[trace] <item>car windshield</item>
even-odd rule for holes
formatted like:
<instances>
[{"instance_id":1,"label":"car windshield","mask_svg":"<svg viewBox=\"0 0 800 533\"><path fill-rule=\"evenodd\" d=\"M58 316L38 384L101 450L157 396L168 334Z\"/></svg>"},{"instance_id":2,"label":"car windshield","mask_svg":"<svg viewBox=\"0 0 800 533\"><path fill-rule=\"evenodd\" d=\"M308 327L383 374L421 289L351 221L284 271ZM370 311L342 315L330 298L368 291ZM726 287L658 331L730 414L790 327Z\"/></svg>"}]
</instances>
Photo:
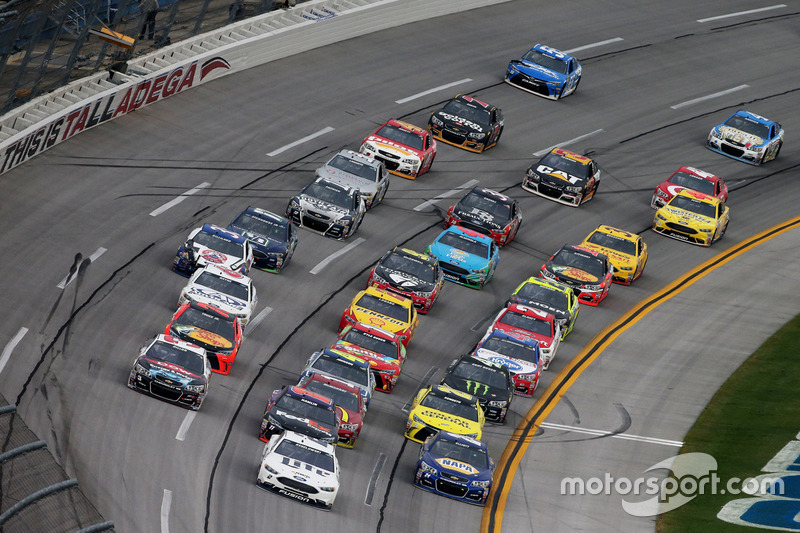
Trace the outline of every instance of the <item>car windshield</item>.
<instances>
[{"instance_id":1,"label":"car windshield","mask_svg":"<svg viewBox=\"0 0 800 533\"><path fill-rule=\"evenodd\" d=\"M553 71L562 74L567 74L568 65L566 61L545 54L535 49L531 49L523 55L522 60L532 62Z\"/></svg>"},{"instance_id":2,"label":"car windshield","mask_svg":"<svg viewBox=\"0 0 800 533\"><path fill-rule=\"evenodd\" d=\"M542 158L539 164L551 167L564 172L574 177L585 179L591 177L591 165L578 161L566 156L551 152Z\"/></svg>"},{"instance_id":3,"label":"car windshield","mask_svg":"<svg viewBox=\"0 0 800 533\"><path fill-rule=\"evenodd\" d=\"M424 141L423 136L418 133L403 129L394 125L386 124L377 131L375 135L379 136L384 138L407 146L417 150L423 150L424 146Z\"/></svg>"},{"instance_id":4,"label":"car windshield","mask_svg":"<svg viewBox=\"0 0 800 533\"><path fill-rule=\"evenodd\" d=\"M537 334L543 335L552 338L553 334L551 323L536 317L515 312L511 310L507 310L500 319L499 323L514 327Z\"/></svg>"},{"instance_id":5,"label":"car windshield","mask_svg":"<svg viewBox=\"0 0 800 533\"><path fill-rule=\"evenodd\" d=\"M402 322L410 322L410 308L390 300L377 297L371 294L365 293L360 297L355 306L367 309Z\"/></svg>"},{"instance_id":6,"label":"car windshield","mask_svg":"<svg viewBox=\"0 0 800 533\"><path fill-rule=\"evenodd\" d=\"M206 313L199 309L188 307L176 320L175 325L189 326L201 329L215 334L227 340L233 346L235 338L235 332L233 322L211 314Z\"/></svg>"},{"instance_id":7,"label":"car windshield","mask_svg":"<svg viewBox=\"0 0 800 533\"><path fill-rule=\"evenodd\" d=\"M451 232L444 232L437 241L441 244L452 247L482 258L489 258L489 246L485 243L471 238L467 236Z\"/></svg>"},{"instance_id":8,"label":"car windshield","mask_svg":"<svg viewBox=\"0 0 800 533\"><path fill-rule=\"evenodd\" d=\"M684 210L706 217L714 219L716 218L716 206L711 203L700 201L696 199L681 195L677 195L670 200L669 206Z\"/></svg>"},{"instance_id":9,"label":"car windshield","mask_svg":"<svg viewBox=\"0 0 800 533\"><path fill-rule=\"evenodd\" d=\"M196 279L195 283L246 302L249 301L249 294L248 285L229 279L223 277L213 273L205 271Z\"/></svg>"},{"instance_id":10,"label":"car windshield","mask_svg":"<svg viewBox=\"0 0 800 533\"><path fill-rule=\"evenodd\" d=\"M760 122L754 120L750 118L739 115L734 115L725 121L724 125L740 130L752 135L765 139L769 137L769 126Z\"/></svg>"},{"instance_id":11,"label":"car windshield","mask_svg":"<svg viewBox=\"0 0 800 533\"><path fill-rule=\"evenodd\" d=\"M338 154L326 164L329 166L338 169L346 173L354 175L371 182L377 182L380 176L378 167Z\"/></svg>"},{"instance_id":12,"label":"car windshield","mask_svg":"<svg viewBox=\"0 0 800 533\"><path fill-rule=\"evenodd\" d=\"M335 411L327 408L320 404L298 397L285 393L277 401L274 408L283 411L288 412L301 418L306 418L310 420L318 422L328 426L335 426L336 422L336 418Z\"/></svg>"},{"instance_id":13,"label":"car windshield","mask_svg":"<svg viewBox=\"0 0 800 533\"><path fill-rule=\"evenodd\" d=\"M508 388L508 383L505 373L497 369L494 369L485 365L476 364L468 361L461 361L450 372L452 376L469 381L475 381L487 385L491 388L500 389L504 389Z\"/></svg>"},{"instance_id":14,"label":"car windshield","mask_svg":"<svg viewBox=\"0 0 800 533\"><path fill-rule=\"evenodd\" d=\"M580 253L570 249L562 249L556 254L552 260L553 265L560 265L568 267L573 267L585 271L599 279L604 277L606 273L605 268L605 264L603 260L597 257L591 255Z\"/></svg>"},{"instance_id":15,"label":"car windshield","mask_svg":"<svg viewBox=\"0 0 800 533\"><path fill-rule=\"evenodd\" d=\"M668 181L673 184L702 192L711 195L715 194L714 186L714 182L685 172L679 171L674 174Z\"/></svg>"},{"instance_id":16,"label":"car windshield","mask_svg":"<svg viewBox=\"0 0 800 533\"><path fill-rule=\"evenodd\" d=\"M618 252L629 255L634 256L636 255L636 245L634 241L627 240L620 237L599 231L596 231L591 234L587 240L587 242L618 251Z\"/></svg>"},{"instance_id":17,"label":"car windshield","mask_svg":"<svg viewBox=\"0 0 800 533\"><path fill-rule=\"evenodd\" d=\"M486 469L489 467L488 456L486 452L480 448L476 446L452 440L443 437L436 440L430 449L430 453L439 457L443 457L468 464L477 469Z\"/></svg>"},{"instance_id":18,"label":"car windshield","mask_svg":"<svg viewBox=\"0 0 800 533\"><path fill-rule=\"evenodd\" d=\"M419 405L435 410L448 413L452 415L472 421L477 422L478 420L477 404L469 402L465 399L457 399L438 392L435 390L431 390L425 396Z\"/></svg>"},{"instance_id":19,"label":"car windshield","mask_svg":"<svg viewBox=\"0 0 800 533\"><path fill-rule=\"evenodd\" d=\"M490 336L483 344L481 348L503 355L510 358L516 359L538 364L537 350L534 346L510 339L494 336Z\"/></svg>"},{"instance_id":20,"label":"car windshield","mask_svg":"<svg viewBox=\"0 0 800 533\"><path fill-rule=\"evenodd\" d=\"M511 205L477 193L470 193L460 200L458 204L459 208L469 213L478 210L490 213L496 220L507 221L511 219Z\"/></svg>"},{"instance_id":21,"label":"car windshield","mask_svg":"<svg viewBox=\"0 0 800 533\"><path fill-rule=\"evenodd\" d=\"M205 362L202 356L197 353L179 346L157 340L146 352L146 357L153 360L170 363L183 368L192 373L203 376L205 368Z\"/></svg>"},{"instance_id":22,"label":"car windshield","mask_svg":"<svg viewBox=\"0 0 800 533\"><path fill-rule=\"evenodd\" d=\"M366 349L394 359L398 359L398 346L390 340L378 336L371 333L354 328L352 328L342 337L342 341L348 342Z\"/></svg>"},{"instance_id":23,"label":"car windshield","mask_svg":"<svg viewBox=\"0 0 800 533\"><path fill-rule=\"evenodd\" d=\"M426 282L433 283L437 280L437 271L434 265L424 262L419 259L398 253L392 252L384 257L381 262L381 266L387 269L407 273Z\"/></svg>"},{"instance_id":24,"label":"car windshield","mask_svg":"<svg viewBox=\"0 0 800 533\"><path fill-rule=\"evenodd\" d=\"M297 460L329 472L334 472L334 459L332 454L299 443L284 439L276 448L275 453L291 459Z\"/></svg>"},{"instance_id":25,"label":"car windshield","mask_svg":"<svg viewBox=\"0 0 800 533\"><path fill-rule=\"evenodd\" d=\"M288 224L284 225L278 223L278 222L254 216L247 213L241 213L231 224L231 226L238 228L266 237L284 242L288 240Z\"/></svg>"},{"instance_id":26,"label":"car windshield","mask_svg":"<svg viewBox=\"0 0 800 533\"><path fill-rule=\"evenodd\" d=\"M232 257L244 257L244 247L242 243L238 243L217 235L208 233L201 231L195 235L194 240L193 238L194 243Z\"/></svg>"},{"instance_id":27,"label":"car windshield","mask_svg":"<svg viewBox=\"0 0 800 533\"><path fill-rule=\"evenodd\" d=\"M361 367L326 355L322 355L313 363L312 368L331 375L340 377L346 380L360 385L364 387L369 387L369 380L368 371Z\"/></svg>"},{"instance_id":28,"label":"car windshield","mask_svg":"<svg viewBox=\"0 0 800 533\"><path fill-rule=\"evenodd\" d=\"M315 182L310 184L303 190L303 194L346 209L352 210L354 206L354 197L350 195L347 191L338 187L334 187L323 183L317 183Z\"/></svg>"},{"instance_id":29,"label":"car windshield","mask_svg":"<svg viewBox=\"0 0 800 533\"><path fill-rule=\"evenodd\" d=\"M567 310L569 306L568 296L565 292L532 282L528 282L521 286L515 295L524 300L541 302L560 310Z\"/></svg>"},{"instance_id":30,"label":"car windshield","mask_svg":"<svg viewBox=\"0 0 800 533\"><path fill-rule=\"evenodd\" d=\"M352 392L318 380L310 380L302 387L308 390L322 395L332 399L337 406L352 412L359 412L359 397L358 393Z\"/></svg>"},{"instance_id":31,"label":"car windshield","mask_svg":"<svg viewBox=\"0 0 800 533\"><path fill-rule=\"evenodd\" d=\"M454 115L459 118L468 120L484 127L489 127L491 120L491 112L487 109L482 107L471 105L459 99L453 99L444 106L442 110L443 112Z\"/></svg>"}]
</instances>

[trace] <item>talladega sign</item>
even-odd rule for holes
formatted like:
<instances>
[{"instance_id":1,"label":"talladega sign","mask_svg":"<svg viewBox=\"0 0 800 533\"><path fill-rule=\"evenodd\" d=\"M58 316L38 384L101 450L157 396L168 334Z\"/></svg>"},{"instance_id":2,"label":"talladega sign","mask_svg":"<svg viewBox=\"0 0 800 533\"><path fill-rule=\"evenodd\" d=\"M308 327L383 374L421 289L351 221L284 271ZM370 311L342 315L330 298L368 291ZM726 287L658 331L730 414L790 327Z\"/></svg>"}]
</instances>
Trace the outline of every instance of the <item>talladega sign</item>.
<instances>
[{"instance_id":1,"label":"talladega sign","mask_svg":"<svg viewBox=\"0 0 800 533\"><path fill-rule=\"evenodd\" d=\"M126 83L116 88L99 94L95 97L70 107L10 139L9 143L0 149L0 175L31 158L87 129L139 109L209 80L209 75L219 69L230 70L231 64L222 57L214 57L205 61L198 67L199 60L176 67L169 71L154 74L140 80Z\"/></svg>"}]
</instances>

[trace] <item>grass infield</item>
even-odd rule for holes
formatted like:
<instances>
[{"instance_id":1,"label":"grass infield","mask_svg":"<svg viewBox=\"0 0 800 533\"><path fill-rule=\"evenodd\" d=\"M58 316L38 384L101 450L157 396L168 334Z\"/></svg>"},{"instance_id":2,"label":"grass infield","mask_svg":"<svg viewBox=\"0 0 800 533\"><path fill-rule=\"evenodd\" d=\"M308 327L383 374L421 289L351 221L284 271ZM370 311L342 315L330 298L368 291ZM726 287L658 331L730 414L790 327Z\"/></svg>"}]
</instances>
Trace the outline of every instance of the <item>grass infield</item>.
<instances>
[{"instance_id":1,"label":"grass infield","mask_svg":"<svg viewBox=\"0 0 800 533\"><path fill-rule=\"evenodd\" d=\"M800 343L800 314L772 336L735 371L713 397L686 436L680 453L701 452L709 454L717 460L720 485L735 477L742 480L762 474L761 468L779 451L800 432ZM738 526L719 520L716 516L726 502L750 496L746 494L702 494L675 510L659 515L656 528L659 533L705 533L711 531L757 531L757 529Z\"/></svg>"}]
</instances>

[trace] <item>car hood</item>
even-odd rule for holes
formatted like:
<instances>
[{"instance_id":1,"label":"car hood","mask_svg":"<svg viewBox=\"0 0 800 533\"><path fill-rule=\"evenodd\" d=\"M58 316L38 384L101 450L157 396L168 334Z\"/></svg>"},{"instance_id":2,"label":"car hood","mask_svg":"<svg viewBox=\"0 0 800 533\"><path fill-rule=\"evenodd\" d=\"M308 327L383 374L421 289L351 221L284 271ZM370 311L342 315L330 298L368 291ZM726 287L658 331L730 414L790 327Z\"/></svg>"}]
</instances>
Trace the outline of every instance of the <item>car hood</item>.
<instances>
[{"instance_id":1,"label":"car hood","mask_svg":"<svg viewBox=\"0 0 800 533\"><path fill-rule=\"evenodd\" d=\"M508 400L510 395L509 391L500 388L492 387L489 385L478 381L468 380L450 375L444 377L443 383L457 390L465 391L482 400L490 401L497 400Z\"/></svg>"},{"instance_id":2,"label":"car hood","mask_svg":"<svg viewBox=\"0 0 800 533\"><path fill-rule=\"evenodd\" d=\"M601 246L596 244L583 242L580 246L596 251L605 255L609 258L609 260L615 267L620 266L633 266L637 263L635 257L618 251L614 249Z\"/></svg>"},{"instance_id":3,"label":"car hood","mask_svg":"<svg viewBox=\"0 0 800 533\"><path fill-rule=\"evenodd\" d=\"M210 304L222 310L231 314L240 314L248 310L249 306L248 302L231 296L202 285L193 284L184 290L184 295L190 299L197 302Z\"/></svg>"},{"instance_id":4,"label":"car hood","mask_svg":"<svg viewBox=\"0 0 800 533\"><path fill-rule=\"evenodd\" d=\"M587 178L573 175L561 170L544 165L532 165L531 169L540 177L540 181L554 188L561 189L567 186L576 186L581 187L585 185L588 180Z\"/></svg>"},{"instance_id":5,"label":"car hood","mask_svg":"<svg viewBox=\"0 0 800 533\"><path fill-rule=\"evenodd\" d=\"M566 76L555 72L542 66L532 62L524 60L517 60L513 62L516 68L528 75L544 81L563 81Z\"/></svg>"},{"instance_id":6,"label":"car hood","mask_svg":"<svg viewBox=\"0 0 800 533\"><path fill-rule=\"evenodd\" d=\"M489 230L502 230L509 222L508 220L504 220L488 212L476 208L472 208L468 211L459 207L457 204L453 211L453 215L458 218L479 227Z\"/></svg>"},{"instance_id":7,"label":"car hood","mask_svg":"<svg viewBox=\"0 0 800 533\"><path fill-rule=\"evenodd\" d=\"M208 264L213 264L220 267L236 271L241 265L243 258L229 255L212 249L198 244L194 244L195 257L197 258L197 266L199 268Z\"/></svg>"},{"instance_id":8,"label":"car hood","mask_svg":"<svg viewBox=\"0 0 800 533\"><path fill-rule=\"evenodd\" d=\"M675 222L693 227L708 226L714 227L717 221L713 218L707 217L693 212L673 207L667 205L659 209L657 213L666 218L670 222Z\"/></svg>"},{"instance_id":9,"label":"car hood","mask_svg":"<svg viewBox=\"0 0 800 533\"><path fill-rule=\"evenodd\" d=\"M417 292L430 292L435 288L436 284L427 282L411 274L379 265L375 269L375 274L387 282L393 287L402 291Z\"/></svg>"},{"instance_id":10,"label":"car hood","mask_svg":"<svg viewBox=\"0 0 800 533\"><path fill-rule=\"evenodd\" d=\"M180 366L163 361L153 359L146 357L142 357L137 362L148 368L153 376L159 376L164 380L173 381L183 386L187 385L193 382L200 381L204 381L204 376L197 375Z\"/></svg>"},{"instance_id":11,"label":"car hood","mask_svg":"<svg viewBox=\"0 0 800 533\"><path fill-rule=\"evenodd\" d=\"M442 111L438 111L433 115L449 125L464 129L471 132L484 133L489 130L489 125L476 123L460 116Z\"/></svg>"},{"instance_id":12,"label":"car hood","mask_svg":"<svg viewBox=\"0 0 800 533\"><path fill-rule=\"evenodd\" d=\"M739 145L750 145L756 147L764 145L766 143L766 139L760 137L729 126L723 126L718 126L718 131L724 139Z\"/></svg>"},{"instance_id":13,"label":"car hood","mask_svg":"<svg viewBox=\"0 0 800 533\"><path fill-rule=\"evenodd\" d=\"M403 157L412 157L422 158L422 151L413 148L403 144L375 135L370 135L364 142L369 142L375 145L380 149L389 151L400 155Z\"/></svg>"},{"instance_id":14,"label":"car hood","mask_svg":"<svg viewBox=\"0 0 800 533\"><path fill-rule=\"evenodd\" d=\"M426 407L419 407L412 413L429 425L450 432L460 434L472 434L480 429L479 423L441 411L436 410Z\"/></svg>"},{"instance_id":15,"label":"car hood","mask_svg":"<svg viewBox=\"0 0 800 533\"><path fill-rule=\"evenodd\" d=\"M195 326L180 324L173 324L170 329L171 333L183 340L190 342L213 352L232 349L234 345L231 341L219 335Z\"/></svg>"},{"instance_id":16,"label":"car hood","mask_svg":"<svg viewBox=\"0 0 800 533\"><path fill-rule=\"evenodd\" d=\"M327 216L334 220L336 220L350 214L349 210L345 208L329 203L320 199L303 194L298 197L302 210L306 212L310 210Z\"/></svg>"},{"instance_id":17,"label":"car hood","mask_svg":"<svg viewBox=\"0 0 800 533\"><path fill-rule=\"evenodd\" d=\"M491 472L487 469L478 469L467 463L455 460L450 458L438 456L428 453L422 459L428 464L436 464L440 469L448 471L460 476L468 476L472 479L484 478L491 479Z\"/></svg>"},{"instance_id":18,"label":"car hood","mask_svg":"<svg viewBox=\"0 0 800 533\"><path fill-rule=\"evenodd\" d=\"M479 269L483 268L488 264L489 260L485 258L465 252L465 251L442 244L437 241L430 245L429 250L432 255L436 256L440 260L467 269Z\"/></svg>"},{"instance_id":19,"label":"car hood","mask_svg":"<svg viewBox=\"0 0 800 533\"><path fill-rule=\"evenodd\" d=\"M509 357L494 351L483 348L479 348L475 352L477 356L481 358L497 364L505 365L513 375L520 374L532 374L536 372L538 368L536 364L518 359Z\"/></svg>"},{"instance_id":20,"label":"car hood","mask_svg":"<svg viewBox=\"0 0 800 533\"><path fill-rule=\"evenodd\" d=\"M580 268L549 263L548 262L547 268L551 273L555 274L557 278L570 282L573 284L577 283L582 284L592 284L600 282L602 279Z\"/></svg>"},{"instance_id":21,"label":"car hood","mask_svg":"<svg viewBox=\"0 0 800 533\"><path fill-rule=\"evenodd\" d=\"M409 327L409 323L401 321L385 315L380 314L368 309L356 306L352 307L353 314L357 322L361 322L384 329L393 333L398 333Z\"/></svg>"},{"instance_id":22,"label":"car hood","mask_svg":"<svg viewBox=\"0 0 800 533\"><path fill-rule=\"evenodd\" d=\"M300 482L316 486L322 485L337 486L338 488L339 482L334 473L326 470L321 469L292 457L288 457L275 453L270 453L264 462L279 472L278 476L287 477Z\"/></svg>"}]
</instances>

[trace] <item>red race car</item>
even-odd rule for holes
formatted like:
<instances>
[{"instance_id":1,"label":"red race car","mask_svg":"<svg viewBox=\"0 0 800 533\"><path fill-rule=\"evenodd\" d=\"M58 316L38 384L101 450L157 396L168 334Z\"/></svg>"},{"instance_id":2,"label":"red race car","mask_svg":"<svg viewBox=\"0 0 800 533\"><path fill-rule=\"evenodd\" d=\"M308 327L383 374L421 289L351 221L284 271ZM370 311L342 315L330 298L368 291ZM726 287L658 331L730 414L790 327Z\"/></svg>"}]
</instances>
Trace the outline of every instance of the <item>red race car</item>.
<instances>
[{"instance_id":1,"label":"red race car","mask_svg":"<svg viewBox=\"0 0 800 533\"><path fill-rule=\"evenodd\" d=\"M511 304L506 308L502 309L486 332L485 339L494 331L500 331L510 336L524 341L535 340L539 343L541 357L542 369L546 370L554 358L560 342L561 332L554 315L539 309L518 304Z\"/></svg>"},{"instance_id":2,"label":"red race car","mask_svg":"<svg viewBox=\"0 0 800 533\"><path fill-rule=\"evenodd\" d=\"M678 192L686 188L698 191L718 198L727 203L729 189L722 178L713 174L688 166L682 166L667 179L656 187L651 200L651 208L658 209L666 204Z\"/></svg>"},{"instance_id":3,"label":"red race car","mask_svg":"<svg viewBox=\"0 0 800 533\"><path fill-rule=\"evenodd\" d=\"M578 296L580 302L596 307L608 294L612 281L614 268L606 255L582 246L565 244L561 249L548 259L539 272L539 278L560 282L570 287Z\"/></svg>"},{"instance_id":4,"label":"red race car","mask_svg":"<svg viewBox=\"0 0 800 533\"><path fill-rule=\"evenodd\" d=\"M339 339L331 348L349 353L368 362L376 379L376 390L388 393L392 391L399 378L406 356L406 349L399 336L383 329L362 323L346 325L339 335Z\"/></svg>"},{"instance_id":5,"label":"red race car","mask_svg":"<svg viewBox=\"0 0 800 533\"><path fill-rule=\"evenodd\" d=\"M171 335L206 349L212 371L223 374L229 373L236 357L242 338L243 330L236 316L225 312L214 306L204 303L192 302L180 306L173 316L171 321L164 330L164 335Z\"/></svg>"},{"instance_id":6,"label":"red race car","mask_svg":"<svg viewBox=\"0 0 800 533\"><path fill-rule=\"evenodd\" d=\"M426 129L401 121L390 119L373 133L364 139L359 151L369 157L383 162L389 172L404 178L414 179L430 170L437 151L436 141L430 132Z\"/></svg>"},{"instance_id":7,"label":"red race car","mask_svg":"<svg viewBox=\"0 0 800 533\"><path fill-rule=\"evenodd\" d=\"M318 373L313 373L301 379L298 385L307 390L327 397L333 400L339 413L341 421L338 431L338 445L349 448L354 448L363 426L363 418L366 413L366 407L363 402L359 388L344 381Z\"/></svg>"}]
</instances>

